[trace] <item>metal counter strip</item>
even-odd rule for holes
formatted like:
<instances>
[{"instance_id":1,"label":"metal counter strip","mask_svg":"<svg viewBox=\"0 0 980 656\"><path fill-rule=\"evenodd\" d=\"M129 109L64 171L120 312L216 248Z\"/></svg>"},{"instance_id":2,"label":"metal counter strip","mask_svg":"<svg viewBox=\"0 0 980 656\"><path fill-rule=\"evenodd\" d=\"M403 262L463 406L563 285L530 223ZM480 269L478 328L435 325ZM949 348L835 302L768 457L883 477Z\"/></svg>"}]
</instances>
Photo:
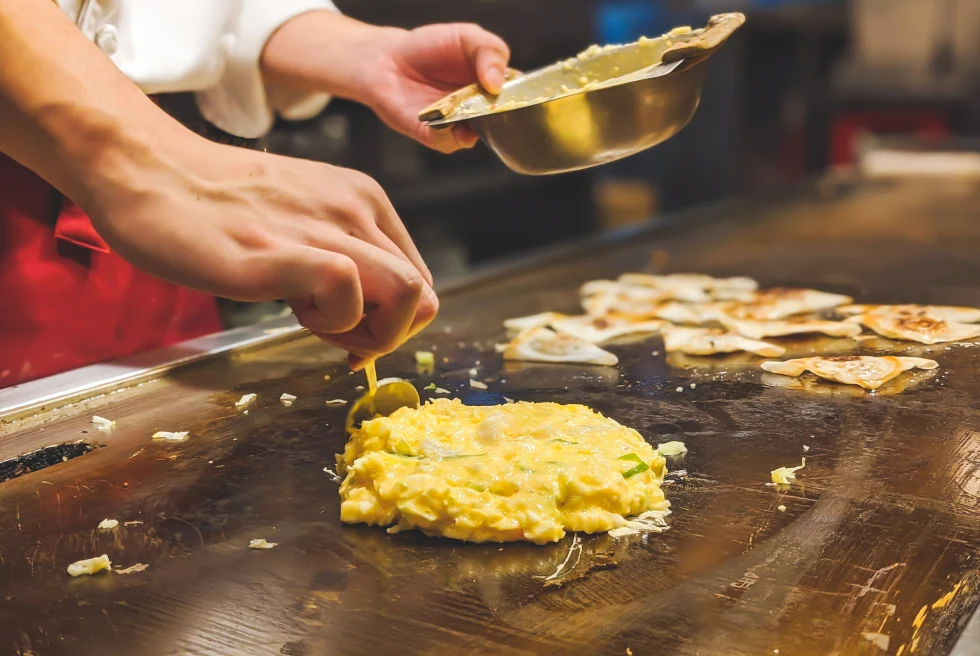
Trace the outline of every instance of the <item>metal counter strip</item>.
<instances>
[{"instance_id":1,"label":"metal counter strip","mask_svg":"<svg viewBox=\"0 0 980 656\"><path fill-rule=\"evenodd\" d=\"M96 364L0 390L0 427L5 421L32 413L44 412L58 406L77 402L104 393L160 377L176 368L233 352L266 345L300 334L303 330L291 316L205 336L169 347L111 362Z\"/></svg>"}]
</instances>

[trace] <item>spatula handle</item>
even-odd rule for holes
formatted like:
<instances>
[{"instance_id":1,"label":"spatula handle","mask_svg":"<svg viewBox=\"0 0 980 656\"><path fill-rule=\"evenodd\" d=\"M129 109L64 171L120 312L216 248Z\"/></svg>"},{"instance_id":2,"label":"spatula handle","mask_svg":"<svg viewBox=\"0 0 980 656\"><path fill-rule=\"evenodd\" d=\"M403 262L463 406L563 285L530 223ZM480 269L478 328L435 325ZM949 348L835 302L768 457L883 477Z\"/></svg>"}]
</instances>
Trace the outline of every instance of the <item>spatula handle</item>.
<instances>
[{"instance_id":1,"label":"spatula handle","mask_svg":"<svg viewBox=\"0 0 980 656\"><path fill-rule=\"evenodd\" d=\"M661 63L667 64L681 60L700 60L712 54L745 22L745 16L740 13L727 13L713 16L709 21L704 31L696 37L688 41L676 44L664 52Z\"/></svg>"},{"instance_id":2,"label":"spatula handle","mask_svg":"<svg viewBox=\"0 0 980 656\"><path fill-rule=\"evenodd\" d=\"M419 121L426 122L438 120L448 117L461 103L485 93L481 86L475 83L460 89L450 94L423 110L419 114ZM505 81L509 81L520 75L518 71L508 68L505 73Z\"/></svg>"}]
</instances>

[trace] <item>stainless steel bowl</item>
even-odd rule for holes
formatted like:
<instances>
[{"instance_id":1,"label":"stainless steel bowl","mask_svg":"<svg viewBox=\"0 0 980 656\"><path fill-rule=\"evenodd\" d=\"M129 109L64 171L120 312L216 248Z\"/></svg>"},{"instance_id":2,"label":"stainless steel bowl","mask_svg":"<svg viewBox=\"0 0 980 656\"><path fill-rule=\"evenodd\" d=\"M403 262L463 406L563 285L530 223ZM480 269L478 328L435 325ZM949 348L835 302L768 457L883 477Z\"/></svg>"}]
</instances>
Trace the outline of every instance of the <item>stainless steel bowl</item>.
<instances>
[{"instance_id":1,"label":"stainless steel bowl","mask_svg":"<svg viewBox=\"0 0 980 656\"><path fill-rule=\"evenodd\" d=\"M705 29L673 33L627 45L592 49L574 58L525 74L514 74L497 97L490 96L472 86L459 91L421 113L419 118L435 128L449 128L459 123L472 128L511 170L528 175L554 174L586 168L617 160L659 144L680 131L692 118L698 106L707 58L745 21L740 13L713 17Z\"/></svg>"}]
</instances>

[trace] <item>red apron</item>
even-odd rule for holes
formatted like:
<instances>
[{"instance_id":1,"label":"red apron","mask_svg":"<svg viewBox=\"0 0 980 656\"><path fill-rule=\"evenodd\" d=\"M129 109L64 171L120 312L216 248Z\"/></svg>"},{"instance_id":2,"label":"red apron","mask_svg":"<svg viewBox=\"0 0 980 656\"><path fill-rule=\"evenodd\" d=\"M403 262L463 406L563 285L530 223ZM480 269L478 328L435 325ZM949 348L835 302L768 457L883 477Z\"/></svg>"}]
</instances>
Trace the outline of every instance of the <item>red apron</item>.
<instances>
[{"instance_id":1,"label":"red apron","mask_svg":"<svg viewBox=\"0 0 980 656\"><path fill-rule=\"evenodd\" d=\"M0 388L99 362L158 348L222 329L214 297L168 284L137 270L109 249L79 208L30 171L0 153Z\"/></svg>"}]
</instances>

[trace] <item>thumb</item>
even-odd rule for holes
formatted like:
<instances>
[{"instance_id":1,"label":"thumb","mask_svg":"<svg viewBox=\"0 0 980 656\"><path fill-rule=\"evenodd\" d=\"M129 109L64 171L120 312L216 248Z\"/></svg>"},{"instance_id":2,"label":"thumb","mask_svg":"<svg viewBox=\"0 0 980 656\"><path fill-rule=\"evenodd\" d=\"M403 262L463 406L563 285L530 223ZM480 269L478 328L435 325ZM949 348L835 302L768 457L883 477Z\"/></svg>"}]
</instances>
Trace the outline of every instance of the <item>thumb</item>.
<instances>
[{"instance_id":1,"label":"thumb","mask_svg":"<svg viewBox=\"0 0 980 656\"><path fill-rule=\"evenodd\" d=\"M474 67L476 76L481 85L491 94L499 94L502 89L505 78L505 73L510 57L510 50L506 43L498 36L476 25L470 24L458 25L457 37L467 58Z\"/></svg>"}]
</instances>

